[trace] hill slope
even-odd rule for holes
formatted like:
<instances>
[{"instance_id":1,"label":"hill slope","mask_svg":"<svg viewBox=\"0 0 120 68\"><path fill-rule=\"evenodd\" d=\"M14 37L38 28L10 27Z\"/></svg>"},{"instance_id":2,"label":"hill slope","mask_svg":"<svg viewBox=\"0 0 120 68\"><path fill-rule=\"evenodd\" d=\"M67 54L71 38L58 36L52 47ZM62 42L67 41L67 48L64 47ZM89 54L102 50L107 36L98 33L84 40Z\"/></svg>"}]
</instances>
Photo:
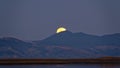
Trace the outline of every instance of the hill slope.
<instances>
[{"instance_id":1,"label":"hill slope","mask_svg":"<svg viewBox=\"0 0 120 68\"><path fill-rule=\"evenodd\" d=\"M69 31L66 31L61 33L55 34L45 39L39 41L35 41L31 43L29 42L25 42L21 40L14 38L8 37L4 38L0 38L0 58L92 58L108 56L120 56L120 35L119 33L108 35L99 36L91 35L83 33L73 33Z\"/></svg>"}]
</instances>

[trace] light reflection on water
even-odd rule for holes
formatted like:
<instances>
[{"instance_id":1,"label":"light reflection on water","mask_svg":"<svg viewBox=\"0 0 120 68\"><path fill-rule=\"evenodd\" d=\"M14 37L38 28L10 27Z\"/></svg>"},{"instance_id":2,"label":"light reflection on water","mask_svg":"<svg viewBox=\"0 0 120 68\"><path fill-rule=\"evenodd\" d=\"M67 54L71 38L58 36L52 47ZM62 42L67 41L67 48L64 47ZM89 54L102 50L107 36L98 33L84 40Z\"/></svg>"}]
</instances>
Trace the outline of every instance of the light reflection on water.
<instances>
[{"instance_id":1,"label":"light reflection on water","mask_svg":"<svg viewBox=\"0 0 120 68\"><path fill-rule=\"evenodd\" d=\"M0 65L0 68L120 68L120 65L116 65L106 64L99 65L101 64L96 65L98 64L95 65L93 64L94 65L90 64L92 65L88 64L90 65L86 64L83 65L79 64L70 64L72 65L68 64L62 64L64 65L61 64L59 65Z\"/></svg>"}]
</instances>

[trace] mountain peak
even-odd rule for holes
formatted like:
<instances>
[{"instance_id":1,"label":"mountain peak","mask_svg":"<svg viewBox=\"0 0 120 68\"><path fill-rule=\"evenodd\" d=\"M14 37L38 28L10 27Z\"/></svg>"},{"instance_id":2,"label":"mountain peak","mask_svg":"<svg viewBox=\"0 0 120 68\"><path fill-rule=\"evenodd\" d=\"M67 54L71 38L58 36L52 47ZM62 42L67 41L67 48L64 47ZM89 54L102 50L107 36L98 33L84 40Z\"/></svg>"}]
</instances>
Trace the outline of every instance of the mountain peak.
<instances>
[{"instance_id":1,"label":"mountain peak","mask_svg":"<svg viewBox=\"0 0 120 68\"><path fill-rule=\"evenodd\" d=\"M63 34L72 34L72 32L67 30L59 33L58 34L58 35Z\"/></svg>"},{"instance_id":2,"label":"mountain peak","mask_svg":"<svg viewBox=\"0 0 120 68\"><path fill-rule=\"evenodd\" d=\"M23 42L23 41L13 37L2 37L1 39L0 37L1 40L8 41L14 41L19 42Z\"/></svg>"}]
</instances>

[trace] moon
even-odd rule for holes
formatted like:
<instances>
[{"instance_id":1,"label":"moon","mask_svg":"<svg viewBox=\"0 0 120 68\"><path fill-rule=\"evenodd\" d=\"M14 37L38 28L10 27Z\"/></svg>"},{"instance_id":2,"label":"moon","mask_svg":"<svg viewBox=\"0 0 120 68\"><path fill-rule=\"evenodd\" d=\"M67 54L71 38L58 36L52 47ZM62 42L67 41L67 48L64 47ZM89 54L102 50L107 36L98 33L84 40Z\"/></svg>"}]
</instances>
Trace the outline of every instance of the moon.
<instances>
[{"instance_id":1,"label":"moon","mask_svg":"<svg viewBox=\"0 0 120 68\"><path fill-rule=\"evenodd\" d=\"M67 29L63 27L59 27L56 32L56 33L60 33L66 31Z\"/></svg>"}]
</instances>

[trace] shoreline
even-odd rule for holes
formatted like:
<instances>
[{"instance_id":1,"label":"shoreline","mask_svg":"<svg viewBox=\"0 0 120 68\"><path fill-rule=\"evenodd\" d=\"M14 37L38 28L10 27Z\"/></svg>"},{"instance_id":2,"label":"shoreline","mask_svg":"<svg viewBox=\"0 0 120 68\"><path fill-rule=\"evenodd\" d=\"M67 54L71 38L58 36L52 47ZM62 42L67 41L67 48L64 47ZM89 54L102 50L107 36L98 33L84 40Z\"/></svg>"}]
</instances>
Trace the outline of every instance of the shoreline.
<instances>
[{"instance_id":1,"label":"shoreline","mask_svg":"<svg viewBox=\"0 0 120 68\"><path fill-rule=\"evenodd\" d=\"M0 65L24 65L37 64L42 64L40 65L47 64L120 64L120 58L99 58L95 59L0 59Z\"/></svg>"}]
</instances>

